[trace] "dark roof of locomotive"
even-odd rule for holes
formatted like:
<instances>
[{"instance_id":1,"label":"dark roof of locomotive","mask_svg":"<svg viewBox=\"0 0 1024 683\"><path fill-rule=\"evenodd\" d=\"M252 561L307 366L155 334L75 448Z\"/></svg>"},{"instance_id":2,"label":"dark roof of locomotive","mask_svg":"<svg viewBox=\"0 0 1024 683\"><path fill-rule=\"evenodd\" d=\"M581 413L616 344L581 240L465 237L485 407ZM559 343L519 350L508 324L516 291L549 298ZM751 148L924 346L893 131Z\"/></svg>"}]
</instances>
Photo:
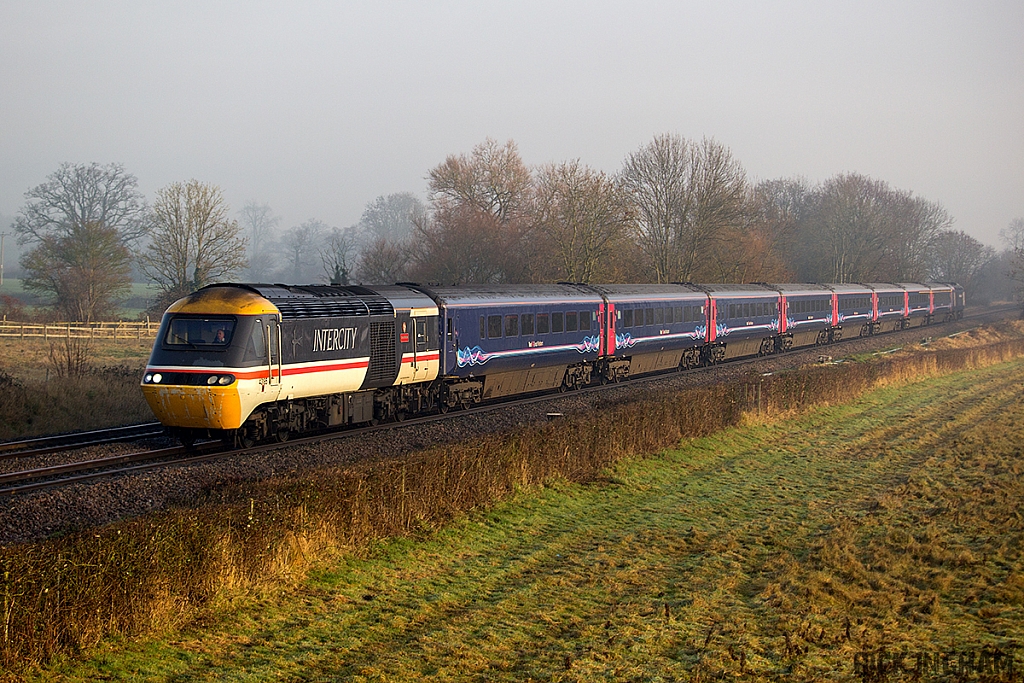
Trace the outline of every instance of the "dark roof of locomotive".
<instances>
[{"instance_id":1,"label":"dark roof of locomotive","mask_svg":"<svg viewBox=\"0 0 1024 683\"><path fill-rule=\"evenodd\" d=\"M394 316L394 308L388 299L369 289L357 286L309 285L298 286L294 285L255 283L225 283L208 286L212 287L237 287L252 291L267 299L277 307L283 319L333 317L350 317L384 315Z\"/></svg>"}]
</instances>

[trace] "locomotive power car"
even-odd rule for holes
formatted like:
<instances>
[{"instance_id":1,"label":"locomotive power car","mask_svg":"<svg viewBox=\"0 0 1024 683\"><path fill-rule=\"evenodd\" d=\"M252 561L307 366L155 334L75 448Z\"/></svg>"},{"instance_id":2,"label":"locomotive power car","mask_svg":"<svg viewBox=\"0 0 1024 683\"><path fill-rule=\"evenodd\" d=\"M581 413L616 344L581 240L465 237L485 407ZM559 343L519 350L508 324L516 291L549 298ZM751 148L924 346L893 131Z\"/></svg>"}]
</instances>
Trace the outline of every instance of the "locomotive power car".
<instances>
[{"instance_id":1,"label":"locomotive power car","mask_svg":"<svg viewBox=\"0 0 1024 683\"><path fill-rule=\"evenodd\" d=\"M282 285L225 283L210 285L174 303L165 313L142 382L142 391L157 418L187 446L205 437L244 447L266 440L284 441L296 433L467 407L491 399L549 390L567 390L598 382L617 382L633 376L834 342L846 336L870 335L960 318L965 305L963 288L951 283L593 285L575 284L467 287Z\"/></svg>"}]
</instances>

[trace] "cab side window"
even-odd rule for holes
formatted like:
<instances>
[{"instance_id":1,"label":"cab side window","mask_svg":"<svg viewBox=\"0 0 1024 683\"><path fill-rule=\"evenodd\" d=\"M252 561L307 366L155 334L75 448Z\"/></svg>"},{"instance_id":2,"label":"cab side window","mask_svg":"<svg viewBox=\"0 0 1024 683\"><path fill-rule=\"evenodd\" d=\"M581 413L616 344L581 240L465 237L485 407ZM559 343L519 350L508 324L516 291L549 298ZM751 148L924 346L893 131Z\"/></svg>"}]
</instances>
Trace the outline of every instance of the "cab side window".
<instances>
[{"instance_id":1,"label":"cab side window","mask_svg":"<svg viewBox=\"0 0 1024 683\"><path fill-rule=\"evenodd\" d=\"M251 361L266 360L267 356L267 347L262 320L257 320L253 322L253 328L246 345L243 361Z\"/></svg>"}]
</instances>

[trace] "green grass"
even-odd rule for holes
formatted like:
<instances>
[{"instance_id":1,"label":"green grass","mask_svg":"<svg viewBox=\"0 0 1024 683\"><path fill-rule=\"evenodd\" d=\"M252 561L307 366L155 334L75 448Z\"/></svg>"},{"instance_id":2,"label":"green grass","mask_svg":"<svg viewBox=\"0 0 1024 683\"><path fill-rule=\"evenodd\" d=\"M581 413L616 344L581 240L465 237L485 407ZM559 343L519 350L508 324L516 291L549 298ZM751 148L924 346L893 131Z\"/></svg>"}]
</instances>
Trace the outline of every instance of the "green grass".
<instances>
[{"instance_id":1,"label":"green grass","mask_svg":"<svg viewBox=\"0 0 1024 683\"><path fill-rule=\"evenodd\" d=\"M851 404L814 410L791 421L730 429L647 459L621 463L590 484L558 483L475 514L426 538L383 541L356 556L340 556L291 590L224 601L204 622L169 639L107 643L84 661L37 672L36 679L184 681L455 680L772 680L785 675L797 680L853 680L853 653L882 646L929 650L1018 643L1024 635L1024 534L1021 522L1024 361L1017 361L872 392Z\"/></svg>"}]
</instances>

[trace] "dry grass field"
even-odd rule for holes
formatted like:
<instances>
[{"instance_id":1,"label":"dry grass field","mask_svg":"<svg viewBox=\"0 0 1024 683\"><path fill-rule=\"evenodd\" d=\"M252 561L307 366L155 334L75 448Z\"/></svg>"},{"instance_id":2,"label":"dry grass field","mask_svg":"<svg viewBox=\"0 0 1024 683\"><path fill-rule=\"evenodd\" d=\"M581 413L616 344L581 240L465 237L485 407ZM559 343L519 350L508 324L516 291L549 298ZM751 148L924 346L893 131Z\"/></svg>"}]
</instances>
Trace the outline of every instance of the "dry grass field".
<instances>
[{"instance_id":1,"label":"dry grass field","mask_svg":"<svg viewBox=\"0 0 1024 683\"><path fill-rule=\"evenodd\" d=\"M24 680L267 681L504 681L913 680L914 673L874 675L857 667L885 652L907 651L902 665L923 667L917 680L958 680L941 669L963 661L990 673L961 680L1011 680L996 670L1024 636L1024 361L1016 360L950 374L892 381L851 401L820 407L778 421L748 417L743 425L684 440L679 446L653 457L620 460L596 476L577 481L560 478L464 516L435 532L427 528L322 557L307 577L285 588L224 592L193 625L162 638L108 641L74 659L24 671ZM265 512L248 504L250 526Z\"/></svg>"},{"instance_id":2,"label":"dry grass field","mask_svg":"<svg viewBox=\"0 0 1024 683\"><path fill-rule=\"evenodd\" d=\"M82 340L69 349L65 340L47 341L35 339L0 338L0 440L150 421L154 419L139 389L139 382L153 341L118 340ZM69 352L80 365L80 372L68 374L61 358L67 360Z\"/></svg>"}]
</instances>

